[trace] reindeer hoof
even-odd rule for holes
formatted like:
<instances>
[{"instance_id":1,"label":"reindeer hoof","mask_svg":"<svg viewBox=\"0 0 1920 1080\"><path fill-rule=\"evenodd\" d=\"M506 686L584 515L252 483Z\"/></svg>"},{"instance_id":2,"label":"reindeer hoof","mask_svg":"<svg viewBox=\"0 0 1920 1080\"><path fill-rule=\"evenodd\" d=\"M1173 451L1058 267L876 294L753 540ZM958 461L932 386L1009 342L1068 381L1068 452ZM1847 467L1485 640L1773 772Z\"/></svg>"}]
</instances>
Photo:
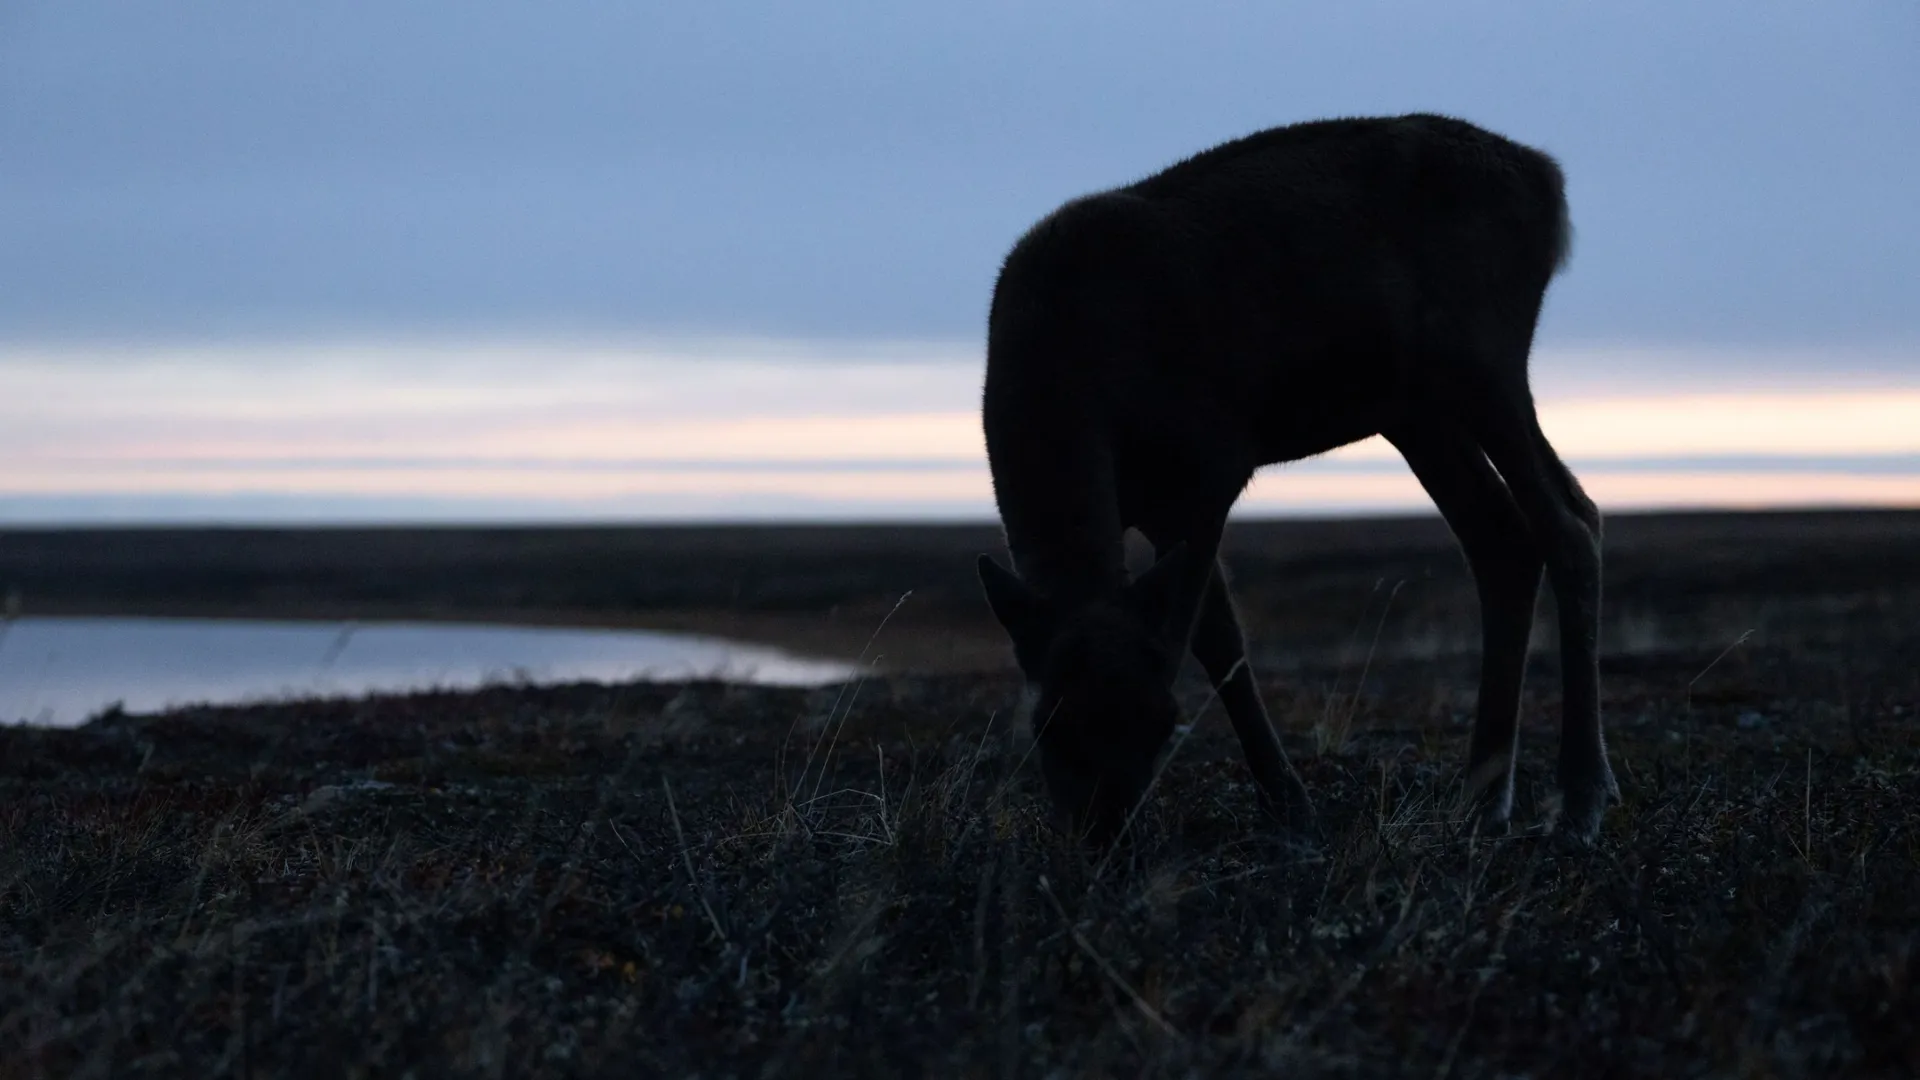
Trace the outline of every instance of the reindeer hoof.
<instances>
[{"instance_id":1,"label":"reindeer hoof","mask_svg":"<svg viewBox=\"0 0 1920 1080\"><path fill-rule=\"evenodd\" d=\"M1480 838L1493 838L1504 837L1510 834L1512 829L1510 806L1498 808L1491 806L1486 806L1477 811L1472 818L1471 827Z\"/></svg>"},{"instance_id":2,"label":"reindeer hoof","mask_svg":"<svg viewBox=\"0 0 1920 1080\"><path fill-rule=\"evenodd\" d=\"M1469 796L1467 811L1474 827L1481 835L1490 836L1506 835L1509 831L1513 805L1511 784L1502 782L1484 788L1476 795Z\"/></svg>"},{"instance_id":3,"label":"reindeer hoof","mask_svg":"<svg viewBox=\"0 0 1920 1080\"><path fill-rule=\"evenodd\" d=\"M1278 797L1263 787L1256 785L1257 801L1264 814L1289 833L1305 837L1318 837L1317 817L1311 799L1296 778L1291 785L1283 785L1283 790Z\"/></svg>"},{"instance_id":4,"label":"reindeer hoof","mask_svg":"<svg viewBox=\"0 0 1920 1080\"><path fill-rule=\"evenodd\" d=\"M1583 846L1591 846L1597 840L1607 805L1620 800L1619 788L1610 768L1603 763L1597 773L1581 780L1563 785L1562 813L1556 831Z\"/></svg>"}]
</instances>

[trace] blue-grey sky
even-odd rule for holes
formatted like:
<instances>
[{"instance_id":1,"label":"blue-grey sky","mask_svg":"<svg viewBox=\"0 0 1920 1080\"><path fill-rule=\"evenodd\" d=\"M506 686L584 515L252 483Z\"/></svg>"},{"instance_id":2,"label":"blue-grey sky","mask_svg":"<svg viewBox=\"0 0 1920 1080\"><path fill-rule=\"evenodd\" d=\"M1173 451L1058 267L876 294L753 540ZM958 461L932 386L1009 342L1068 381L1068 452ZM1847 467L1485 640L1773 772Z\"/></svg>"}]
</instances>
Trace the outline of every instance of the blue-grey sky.
<instances>
[{"instance_id":1,"label":"blue-grey sky","mask_svg":"<svg viewBox=\"0 0 1920 1080\"><path fill-rule=\"evenodd\" d=\"M15 0L0 6L0 340L293 338L316 333L709 333L801 338L978 340L997 260L1024 227L1067 196L1128 181L1206 145L1262 127L1332 114L1450 111L1551 151L1565 164L1578 235L1573 266L1551 297L1543 340L1673 346L1904 346L1919 341L1920 6L1910 2L1319 3L867 2L508 3L491 0L350 3Z\"/></svg>"}]
</instances>

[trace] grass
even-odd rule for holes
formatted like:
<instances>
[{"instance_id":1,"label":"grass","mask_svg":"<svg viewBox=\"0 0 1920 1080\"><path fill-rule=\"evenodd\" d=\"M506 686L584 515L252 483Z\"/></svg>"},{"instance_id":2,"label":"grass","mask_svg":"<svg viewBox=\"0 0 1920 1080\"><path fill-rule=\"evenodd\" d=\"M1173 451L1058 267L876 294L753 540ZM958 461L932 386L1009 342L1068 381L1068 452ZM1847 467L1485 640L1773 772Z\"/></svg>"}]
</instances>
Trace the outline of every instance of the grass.
<instances>
[{"instance_id":1,"label":"grass","mask_svg":"<svg viewBox=\"0 0 1920 1080\"><path fill-rule=\"evenodd\" d=\"M1541 652L1529 677L1515 833L1479 836L1455 812L1478 663L1472 587L1439 521L1254 523L1231 533L1229 556L1266 698L1319 809L1324 839L1304 846L1264 824L1228 726L1201 686L1181 689L1194 717L1137 817L1138 844L1109 858L1068 845L1051 829L1008 675L885 675L813 692L704 684L532 687L106 717L76 731L0 727L0 1075L694 1075L1910 1076L1920 1068L1920 513L1610 517L1603 671L1612 758L1625 795L1590 851L1551 836L1556 668ZM980 603L970 557L998 542L993 529L0 533L0 581L39 609L480 618L502 610L650 625L677 610L727 614L720 631L845 656L954 670L1006 649Z\"/></svg>"},{"instance_id":2,"label":"grass","mask_svg":"<svg viewBox=\"0 0 1920 1080\"><path fill-rule=\"evenodd\" d=\"M1626 795L1590 852L1551 836L1552 665L1538 665L1526 709L1518 831L1481 837L1455 814L1466 729L1449 703L1471 687L1472 661L1370 657L1337 741L1316 742L1317 695L1340 669L1264 687L1326 826L1324 842L1306 846L1267 828L1217 707L1181 743L1140 815L1134 849L1108 860L1065 843L1042 817L1038 778L1010 716L1018 687L1005 676L876 677L843 692L686 685L529 687L110 718L76 731L0 728L0 1076L173 1075L1419 1075L1910 1075L1920 1067L1920 744L1911 642L1844 657L1748 642L1706 667L1716 648L1609 661L1613 757Z\"/></svg>"}]
</instances>

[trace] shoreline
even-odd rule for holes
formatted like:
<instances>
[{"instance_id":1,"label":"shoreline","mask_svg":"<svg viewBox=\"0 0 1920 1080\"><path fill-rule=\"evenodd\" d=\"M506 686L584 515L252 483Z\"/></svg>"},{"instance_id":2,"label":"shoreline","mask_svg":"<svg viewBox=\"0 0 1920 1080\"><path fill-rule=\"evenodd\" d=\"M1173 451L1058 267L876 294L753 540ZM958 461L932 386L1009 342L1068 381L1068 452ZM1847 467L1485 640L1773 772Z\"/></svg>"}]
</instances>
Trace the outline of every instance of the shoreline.
<instances>
[{"instance_id":1,"label":"shoreline","mask_svg":"<svg viewBox=\"0 0 1920 1080\"><path fill-rule=\"evenodd\" d=\"M77 617L227 620L326 624L435 624L543 629L624 630L696 635L779 649L796 657L852 663L873 662L879 671L933 674L991 673L1013 670L1011 653L998 626L990 622L918 618L903 610L881 628L879 615L868 621L866 613L771 613L718 610L677 610L622 613L592 610L551 611L505 608L494 611L468 609L332 607L321 605L264 608L252 605L169 604L140 607L79 603L50 605L20 612L17 617Z\"/></svg>"}]
</instances>

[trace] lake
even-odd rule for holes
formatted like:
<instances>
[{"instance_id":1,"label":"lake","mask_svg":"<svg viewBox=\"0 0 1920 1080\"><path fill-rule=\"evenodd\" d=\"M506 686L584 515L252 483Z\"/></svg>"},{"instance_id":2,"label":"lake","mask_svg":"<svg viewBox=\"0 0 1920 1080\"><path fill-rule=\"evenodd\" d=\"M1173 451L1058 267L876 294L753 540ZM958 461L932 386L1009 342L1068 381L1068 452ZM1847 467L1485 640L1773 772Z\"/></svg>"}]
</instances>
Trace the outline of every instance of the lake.
<instances>
[{"instance_id":1,"label":"lake","mask_svg":"<svg viewBox=\"0 0 1920 1080\"><path fill-rule=\"evenodd\" d=\"M641 631L421 623L328 623L125 617L27 617L0 624L0 721L72 727L116 703L131 713L192 704L226 704L293 698L472 687L501 682L671 680L714 678L761 684L812 685L848 678L857 669L841 662L801 657L774 648L694 635Z\"/></svg>"}]
</instances>

